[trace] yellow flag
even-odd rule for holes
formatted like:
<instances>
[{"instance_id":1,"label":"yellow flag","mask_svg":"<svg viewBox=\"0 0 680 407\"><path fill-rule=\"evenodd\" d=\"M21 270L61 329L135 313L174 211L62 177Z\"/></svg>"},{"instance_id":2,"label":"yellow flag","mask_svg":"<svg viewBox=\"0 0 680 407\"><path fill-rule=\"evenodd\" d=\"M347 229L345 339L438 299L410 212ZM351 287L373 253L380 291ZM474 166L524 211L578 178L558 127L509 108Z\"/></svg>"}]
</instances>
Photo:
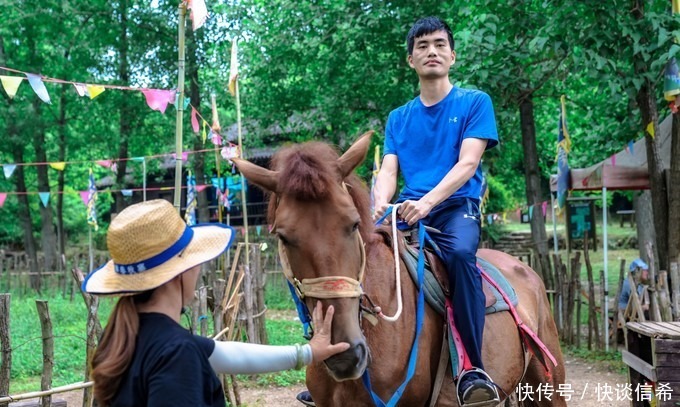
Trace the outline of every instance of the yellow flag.
<instances>
[{"instance_id":1,"label":"yellow flag","mask_svg":"<svg viewBox=\"0 0 680 407\"><path fill-rule=\"evenodd\" d=\"M238 69L237 46L237 41L235 38L232 43L231 57L230 68L230 74L228 87L230 92L232 96L235 96L236 84L238 77Z\"/></svg>"},{"instance_id":2,"label":"yellow flag","mask_svg":"<svg viewBox=\"0 0 680 407\"><path fill-rule=\"evenodd\" d=\"M88 93L90 97L90 99L93 99L105 91L105 89L103 86L93 85L89 85L88 83L87 87Z\"/></svg>"},{"instance_id":3,"label":"yellow flag","mask_svg":"<svg viewBox=\"0 0 680 407\"><path fill-rule=\"evenodd\" d=\"M206 128L207 122L205 121L203 121L202 136L202 140L204 145L205 144L207 137Z\"/></svg>"},{"instance_id":4,"label":"yellow flag","mask_svg":"<svg viewBox=\"0 0 680 407\"><path fill-rule=\"evenodd\" d=\"M13 99L23 79L23 77L11 76L0 76L0 80L6 92L10 99Z\"/></svg>"},{"instance_id":5,"label":"yellow flag","mask_svg":"<svg viewBox=\"0 0 680 407\"><path fill-rule=\"evenodd\" d=\"M652 138L656 138L655 137L654 123L652 122L651 122L647 125L646 130Z\"/></svg>"},{"instance_id":6,"label":"yellow flag","mask_svg":"<svg viewBox=\"0 0 680 407\"><path fill-rule=\"evenodd\" d=\"M49 163L50 167L58 171L62 171L65 169L66 163L64 162L53 162Z\"/></svg>"}]
</instances>

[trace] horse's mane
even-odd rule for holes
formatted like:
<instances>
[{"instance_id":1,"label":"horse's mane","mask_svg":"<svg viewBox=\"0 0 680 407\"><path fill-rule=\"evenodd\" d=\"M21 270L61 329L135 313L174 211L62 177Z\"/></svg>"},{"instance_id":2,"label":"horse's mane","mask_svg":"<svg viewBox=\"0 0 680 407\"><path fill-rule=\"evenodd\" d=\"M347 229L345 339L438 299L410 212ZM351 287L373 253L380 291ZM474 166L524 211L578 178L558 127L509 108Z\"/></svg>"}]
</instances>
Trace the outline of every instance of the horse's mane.
<instances>
[{"instance_id":1,"label":"horse's mane","mask_svg":"<svg viewBox=\"0 0 680 407\"><path fill-rule=\"evenodd\" d=\"M330 186L338 182L338 173L337 160L339 156L338 152L328 144L321 142L308 142L303 144L292 145L278 151L272 158L270 168L282 174L278 181L278 190L290 195L300 200L322 200L330 195ZM360 231L364 240L373 228L370 212L370 201L368 191L366 187L359 177L352 173L343 180L347 185L350 195L360 215L361 221ZM270 224L274 224L277 199L276 193L272 193L270 197L267 216Z\"/></svg>"}]
</instances>

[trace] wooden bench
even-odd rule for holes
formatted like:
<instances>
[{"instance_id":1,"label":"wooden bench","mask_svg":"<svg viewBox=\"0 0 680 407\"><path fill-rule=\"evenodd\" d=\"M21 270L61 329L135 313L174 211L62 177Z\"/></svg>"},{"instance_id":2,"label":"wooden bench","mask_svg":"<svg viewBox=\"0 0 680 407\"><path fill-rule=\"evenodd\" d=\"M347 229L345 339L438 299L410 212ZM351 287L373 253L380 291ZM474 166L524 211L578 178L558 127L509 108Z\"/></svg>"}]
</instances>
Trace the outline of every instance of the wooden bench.
<instances>
[{"instance_id":1,"label":"wooden bench","mask_svg":"<svg viewBox=\"0 0 680 407\"><path fill-rule=\"evenodd\" d=\"M621 351L623 361L629 367L628 372L629 382L633 391L631 406L649 406L650 402L642 400L636 391L641 386L651 384L654 388L654 394L659 395L663 393L662 397L656 399L656 405L660 407L675 406L680 400L680 322L627 322L625 333L625 343L626 349Z\"/></svg>"},{"instance_id":2,"label":"wooden bench","mask_svg":"<svg viewBox=\"0 0 680 407\"><path fill-rule=\"evenodd\" d=\"M629 223L632 228L635 224L635 210L618 210L615 214L619 215L620 223L620 227L624 227L624 221L628 216Z\"/></svg>"}]
</instances>

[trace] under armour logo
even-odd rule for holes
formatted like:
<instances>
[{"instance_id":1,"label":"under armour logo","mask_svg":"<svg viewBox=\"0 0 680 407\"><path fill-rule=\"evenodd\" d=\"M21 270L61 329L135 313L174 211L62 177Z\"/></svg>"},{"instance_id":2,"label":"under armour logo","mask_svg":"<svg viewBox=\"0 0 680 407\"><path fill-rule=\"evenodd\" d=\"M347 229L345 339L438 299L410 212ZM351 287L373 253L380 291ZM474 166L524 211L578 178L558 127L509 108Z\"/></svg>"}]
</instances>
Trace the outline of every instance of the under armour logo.
<instances>
[{"instance_id":1,"label":"under armour logo","mask_svg":"<svg viewBox=\"0 0 680 407\"><path fill-rule=\"evenodd\" d=\"M454 122L452 123L457 123L458 119L458 117L452 117L454 118L449 118L449 123Z\"/></svg>"}]
</instances>

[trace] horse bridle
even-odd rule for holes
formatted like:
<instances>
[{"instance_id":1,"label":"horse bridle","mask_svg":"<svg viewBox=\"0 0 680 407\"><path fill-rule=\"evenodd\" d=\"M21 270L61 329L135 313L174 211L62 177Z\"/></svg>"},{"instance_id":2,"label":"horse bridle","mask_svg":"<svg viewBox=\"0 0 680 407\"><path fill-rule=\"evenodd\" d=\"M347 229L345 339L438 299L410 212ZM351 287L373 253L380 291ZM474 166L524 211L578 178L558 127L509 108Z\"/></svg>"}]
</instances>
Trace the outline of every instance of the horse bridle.
<instances>
[{"instance_id":1,"label":"horse bridle","mask_svg":"<svg viewBox=\"0 0 680 407\"><path fill-rule=\"evenodd\" d=\"M315 278L307 278L299 280L294 276L287 257L286 250L281 239L278 242L278 249L284 275L295 289L300 300L306 297L323 299L342 298L353 298L360 297L364 294L361 285L363 281L366 267L366 256L364 243L359 232L357 232L357 238L360 249L361 257L361 263L357 279L344 276L327 276Z\"/></svg>"}]
</instances>

